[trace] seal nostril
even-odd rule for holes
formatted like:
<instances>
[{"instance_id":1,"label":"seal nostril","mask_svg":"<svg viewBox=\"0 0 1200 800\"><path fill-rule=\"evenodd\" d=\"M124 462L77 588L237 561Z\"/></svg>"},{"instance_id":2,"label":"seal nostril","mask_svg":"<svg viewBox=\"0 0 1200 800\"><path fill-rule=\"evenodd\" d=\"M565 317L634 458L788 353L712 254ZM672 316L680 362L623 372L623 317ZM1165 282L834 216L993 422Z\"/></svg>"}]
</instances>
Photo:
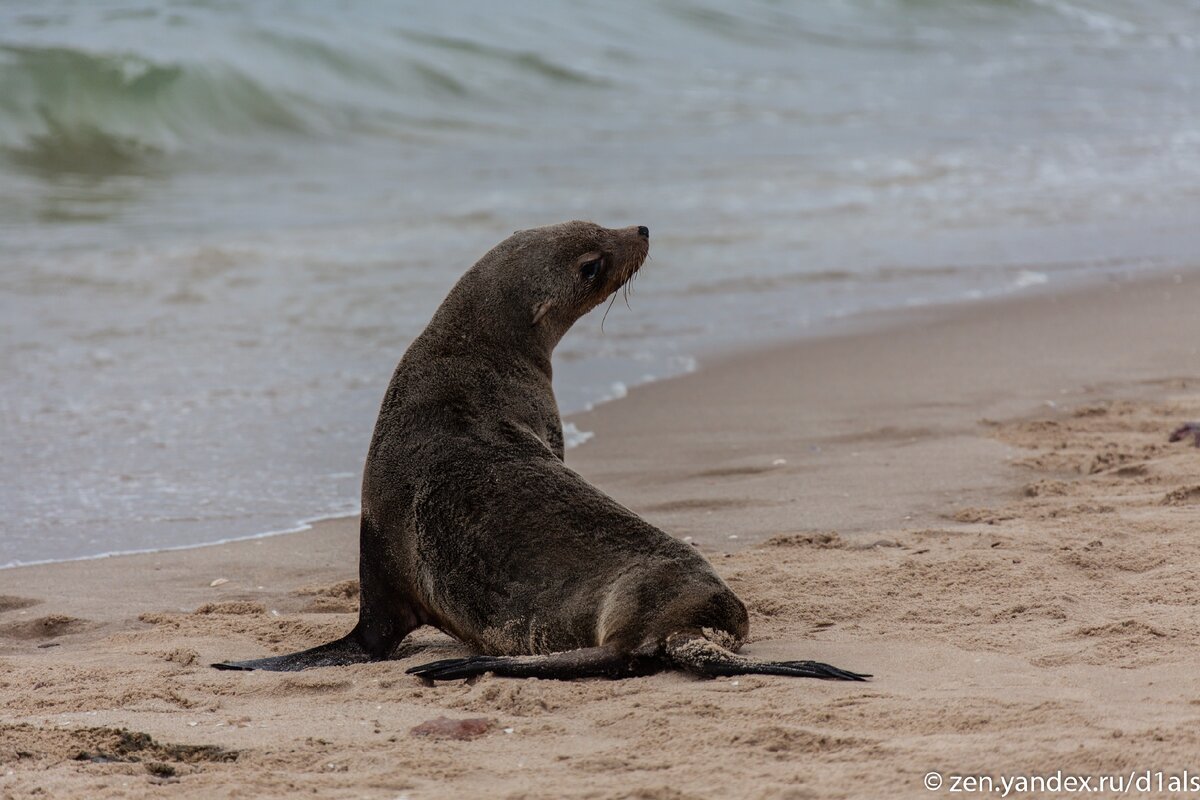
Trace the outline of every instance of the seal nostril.
<instances>
[{"instance_id":1,"label":"seal nostril","mask_svg":"<svg viewBox=\"0 0 1200 800\"><path fill-rule=\"evenodd\" d=\"M649 231L648 227L644 226L639 226L637 230L639 235L648 239L649 235Z\"/></svg>"}]
</instances>

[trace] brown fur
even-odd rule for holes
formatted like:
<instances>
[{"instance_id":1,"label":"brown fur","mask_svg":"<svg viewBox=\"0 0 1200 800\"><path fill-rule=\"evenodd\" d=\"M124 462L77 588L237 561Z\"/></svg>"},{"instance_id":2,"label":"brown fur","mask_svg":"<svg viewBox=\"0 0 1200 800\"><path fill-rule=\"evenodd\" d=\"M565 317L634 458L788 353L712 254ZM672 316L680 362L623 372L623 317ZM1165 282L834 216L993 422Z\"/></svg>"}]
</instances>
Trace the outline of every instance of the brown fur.
<instances>
[{"instance_id":1,"label":"brown fur","mask_svg":"<svg viewBox=\"0 0 1200 800\"><path fill-rule=\"evenodd\" d=\"M218 665L227 668L292 670L386 658L409 632L426 623L453 635L487 656L428 664L413 670L425 678L446 679L484 672L559 678L639 674L674 664L703 673L753 663L733 656L717 643L740 646L748 632L747 609L693 548L658 530L591 485L564 464L561 424L551 384L551 351L575 321L628 283L647 257L649 235L639 228L610 229L579 221L517 232L484 255L459 281L399 363L383 401L364 471L360 553L360 621L352 633L333 643L288 656Z\"/></svg>"}]
</instances>

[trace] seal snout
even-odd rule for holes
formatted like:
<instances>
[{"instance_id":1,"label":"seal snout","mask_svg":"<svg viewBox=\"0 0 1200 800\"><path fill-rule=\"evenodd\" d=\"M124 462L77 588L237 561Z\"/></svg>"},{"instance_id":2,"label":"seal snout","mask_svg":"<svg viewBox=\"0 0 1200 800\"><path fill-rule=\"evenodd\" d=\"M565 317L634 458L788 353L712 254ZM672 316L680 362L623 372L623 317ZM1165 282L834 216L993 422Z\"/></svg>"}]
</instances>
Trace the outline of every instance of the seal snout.
<instances>
[{"instance_id":1,"label":"seal snout","mask_svg":"<svg viewBox=\"0 0 1200 800\"><path fill-rule=\"evenodd\" d=\"M615 291L623 286L627 286L629 281L635 276L647 258L649 247L649 230L647 226L642 225L625 229L629 232L624 240L622 262L615 276L617 280L610 291ZM636 237L629 236L636 230Z\"/></svg>"}]
</instances>

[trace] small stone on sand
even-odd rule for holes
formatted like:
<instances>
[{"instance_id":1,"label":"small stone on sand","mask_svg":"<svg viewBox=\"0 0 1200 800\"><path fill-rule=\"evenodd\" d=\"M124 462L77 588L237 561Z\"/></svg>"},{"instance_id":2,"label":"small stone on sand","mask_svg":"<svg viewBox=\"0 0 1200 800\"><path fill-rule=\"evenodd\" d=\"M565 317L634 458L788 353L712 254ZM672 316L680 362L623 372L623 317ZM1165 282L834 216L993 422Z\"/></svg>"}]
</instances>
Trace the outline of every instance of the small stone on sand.
<instances>
[{"instance_id":1,"label":"small stone on sand","mask_svg":"<svg viewBox=\"0 0 1200 800\"><path fill-rule=\"evenodd\" d=\"M453 719L442 717L436 717L420 724L411 729L410 733L415 736L430 736L435 738L465 740L480 736L492 729L495 724L493 720L481 717L477 718Z\"/></svg>"}]
</instances>

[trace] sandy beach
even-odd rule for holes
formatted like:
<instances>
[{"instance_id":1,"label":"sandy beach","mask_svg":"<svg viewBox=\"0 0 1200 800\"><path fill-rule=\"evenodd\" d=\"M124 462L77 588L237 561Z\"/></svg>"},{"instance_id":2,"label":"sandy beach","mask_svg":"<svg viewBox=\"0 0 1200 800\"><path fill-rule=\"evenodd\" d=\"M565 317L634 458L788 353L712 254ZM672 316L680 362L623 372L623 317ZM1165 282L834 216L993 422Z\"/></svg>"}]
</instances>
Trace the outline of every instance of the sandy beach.
<instances>
[{"instance_id":1,"label":"sandy beach","mask_svg":"<svg viewBox=\"0 0 1200 800\"><path fill-rule=\"evenodd\" d=\"M20 797L655 798L948 797L953 776L1090 776L1200 772L1200 620L1200 448L1166 441L1172 428L1200 417L1200 272L854 320L820 338L712 359L690 376L642 387L571 421L596 437L567 456L568 463L623 503L705 552L752 612L750 656L819 659L876 676L865 685L767 677L699 680L677 672L624 681L542 682L493 678L429 686L403 673L408 666L466 652L446 636L423 629L405 660L292 674L217 672L209 662L291 651L332 638L352 626L356 604L357 519L335 520L301 533L198 549L0 570L0 798ZM438 717L483 718L482 733L463 740L413 734L413 728ZM946 782L935 792L924 785L931 770Z\"/></svg>"}]
</instances>

